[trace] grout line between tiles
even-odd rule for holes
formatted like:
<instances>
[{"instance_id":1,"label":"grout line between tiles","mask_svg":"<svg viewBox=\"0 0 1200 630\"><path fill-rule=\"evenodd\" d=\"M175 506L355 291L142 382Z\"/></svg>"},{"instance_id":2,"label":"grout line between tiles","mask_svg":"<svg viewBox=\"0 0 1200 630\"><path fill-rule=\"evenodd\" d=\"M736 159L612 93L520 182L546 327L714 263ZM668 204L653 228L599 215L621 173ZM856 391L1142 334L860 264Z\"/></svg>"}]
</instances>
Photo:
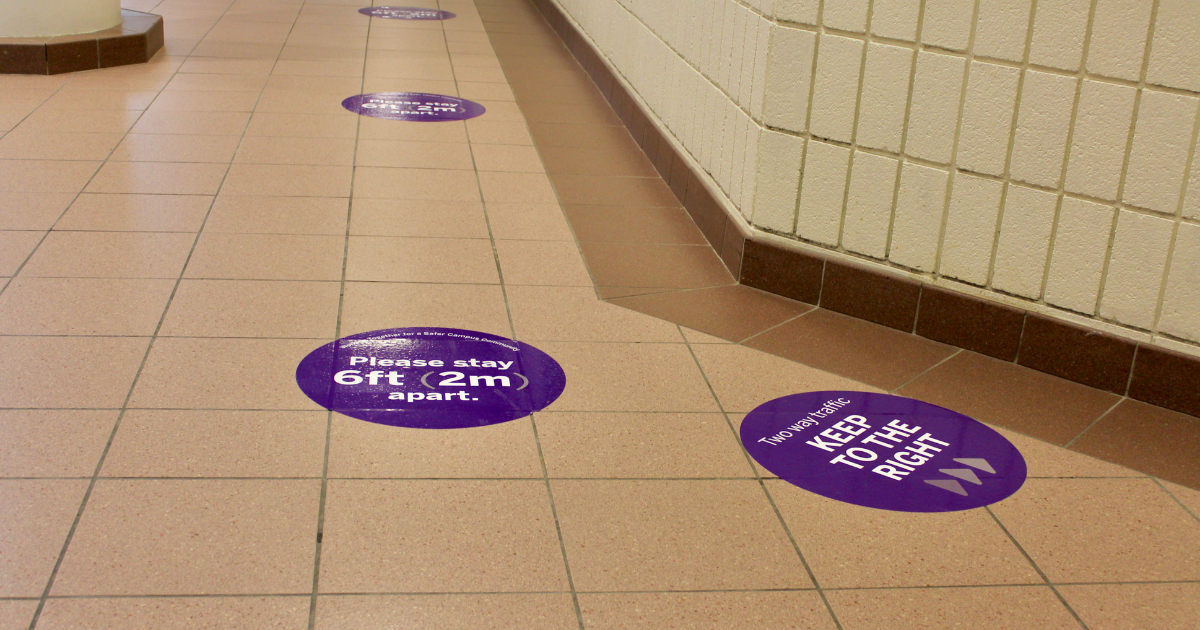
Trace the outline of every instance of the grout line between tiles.
<instances>
[{"instance_id":1,"label":"grout line between tiles","mask_svg":"<svg viewBox=\"0 0 1200 630\"><path fill-rule=\"evenodd\" d=\"M1118 398L1115 402L1069 441L1063 445L1063 448L1070 449L1073 445L1106 417L1122 403L1129 399L1123 396Z\"/></svg>"}]
</instances>

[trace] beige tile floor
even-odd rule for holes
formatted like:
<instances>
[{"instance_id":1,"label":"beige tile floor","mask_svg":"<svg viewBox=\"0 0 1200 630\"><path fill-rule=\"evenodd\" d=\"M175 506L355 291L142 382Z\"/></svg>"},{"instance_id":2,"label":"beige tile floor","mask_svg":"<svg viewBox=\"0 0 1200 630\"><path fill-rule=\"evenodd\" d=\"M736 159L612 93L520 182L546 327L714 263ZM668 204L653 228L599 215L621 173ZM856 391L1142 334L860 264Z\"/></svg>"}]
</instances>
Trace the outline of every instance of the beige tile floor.
<instances>
[{"instance_id":1,"label":"beige tile floor","mask_svg":"<svg viewBox=\"0 0 1200 630\"><path fill-rule=\"evenodd\" d=\"M1031 478L1018 494L987 509L951 514L893 514L832 502L767 477L747 459L735 436L743 414L773 397L813 389L879 389L599 301L560 204L621 204L622 193L671 195L665 189L596 189L589 179L564 173L550 184L473 0L443 0L439 7L459 14L446 23L373 20L356 13L360 0L127 0L126 7L164 15L168 44L150 64L52 77L0 76L0 540L0 629L594 629L1183 629L1200 627L1200 493L1007 431L1029 459ZM479 429L438 432L388 428L328 413L304 398L293 383L294 366L308 351L338 336L393 326L458 326L528 340L557 358L568 373L567 391L536 417ZM432 91L480 100L489 113L470 122L407 123L361 118L340 109L341 98L366 91ZM531 12L524 0L477 0L490 16ZM613 174L629 174L630 165L612 158ZM622 269L635 282L645 270Z\"/></svg>"}]
</instances>

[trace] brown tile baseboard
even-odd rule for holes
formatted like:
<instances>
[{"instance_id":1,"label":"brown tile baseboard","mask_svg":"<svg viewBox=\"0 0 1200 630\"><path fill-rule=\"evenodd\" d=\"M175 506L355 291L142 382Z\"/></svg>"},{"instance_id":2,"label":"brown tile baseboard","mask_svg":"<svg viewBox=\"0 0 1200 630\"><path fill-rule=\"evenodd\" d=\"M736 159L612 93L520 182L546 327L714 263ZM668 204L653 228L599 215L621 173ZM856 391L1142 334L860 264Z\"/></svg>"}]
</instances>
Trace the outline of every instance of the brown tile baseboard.
<instances>
[{"instance_id":1,"label":"brown tile baseboard","mask_svg":"<svg viewBox=\"0 0 1200 630\"><path fill-rule=\"evenodd\" d=\"M746 236L702 178L667 140L590 44L552 0L531 0L587 73L736 280L748 286L1044 372L1074 382L1194 416L1200 416L1200 359L1128 340L966 294L935 287L829 257Z\"/></svg>"},{"instance_id":2,"label":"brown tile baseboard","mask_svg":"<svg viewBox=\"0 0 1200 630\"><path fill-rule=\"evenodd\" d=\"M45 38L0 38L0 74L33 74L48 75L148 62L164 43L163 20L161 16L122 9L122 25L91 33Z\"/></svg>"}]
</instances>

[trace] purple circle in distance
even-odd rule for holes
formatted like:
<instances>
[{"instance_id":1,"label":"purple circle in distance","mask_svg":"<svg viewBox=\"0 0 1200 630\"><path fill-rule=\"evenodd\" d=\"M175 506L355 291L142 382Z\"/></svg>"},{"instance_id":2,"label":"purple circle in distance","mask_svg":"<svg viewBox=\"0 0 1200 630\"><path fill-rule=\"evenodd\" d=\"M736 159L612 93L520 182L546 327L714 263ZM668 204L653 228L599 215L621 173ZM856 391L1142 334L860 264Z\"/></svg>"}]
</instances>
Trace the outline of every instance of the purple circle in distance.
<instances>
[{"instance_id":1,"label":"purple circle in distance","mask_svg":"<svg viewBox=\"0 0 1200 630\"><path fill-rule=\"evenodd\" d=\"M342 100L342 106L347 110L360 115L391 120L424 122L453 121L464 120L480 116L486 112L486 108L481 104L468 100L450 96L425 93L390 92L386 93L369 93L352 96Z\"/></svg>"},{"instance_id":2,"label":"purple circle in distance","mask_svg":"<svg viewBox=\"0 0 1200 630\"><path fill-rule=\"evenodd\" d=\"M367 7L361 8L357 11L364 15L386 19L415 20L423 21L432 20L445 20L455 18L456 14L447 11L414 7L383 6L379 7Z\"/></svg>"},{"instance_id":3,"label":"purple circle in distance","mask_svg":"<svg viewBox=\"0 0 1200 630\"><path fill-rule=\"evenodd\" d=\"M525 417L553 403L565 389L565 372L553 358L529 344L482 332L450 328L397 328L353 334L315 349L302 360L295 371L298 387L313 401L327 409L362 420L391 426L436 429L470 428L502 423Z\"/></svg>"},{"instance_id":4,"label":"purple circle in distance","mask_svg":"<svg viewBox=\"0 0 1200 630\"><path fill-rule=\"evenodd\" d=\"M910 512L948 512L978 508L1003 500L1018 491L1026 479L1027 469L1023 456L1006 438L988 426L962 414L913 399L883 394L847 391L822 391L789 395L764 403L749 413L742 422L739 436L748 452L764 468L793 485L828 498L870 508Z\"/></svg>"}]
</instances>

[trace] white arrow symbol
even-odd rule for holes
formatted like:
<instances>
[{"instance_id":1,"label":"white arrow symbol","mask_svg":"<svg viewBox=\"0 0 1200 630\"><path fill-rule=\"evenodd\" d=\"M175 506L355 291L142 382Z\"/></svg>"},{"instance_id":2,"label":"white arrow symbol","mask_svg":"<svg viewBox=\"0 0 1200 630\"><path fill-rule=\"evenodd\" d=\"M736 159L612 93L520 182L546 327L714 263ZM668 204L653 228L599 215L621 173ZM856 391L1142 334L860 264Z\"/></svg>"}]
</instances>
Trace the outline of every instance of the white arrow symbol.
<instances>
[{"instance_id":1,"label":"white arrow symbol","mask_svg":"<svg viewBox=\"0 0 1200 630\"><path fill-rule=\"evenodd\" d=\"M980 458L957 458L952 461L993 474L996 472L987 460Z\"/></svg>"},{"instance_id":2,"label":"white arrow symbol","mask_svg":"<svg viewBox=\"0 0 1200 630\"><path fill-rule=\"evenodd\" d=\"M939 472L967 481L976 485L982 485L982 482L972 470L968 469L939 469Z\"/></svg>"},{"instance_id":3,"label":"white arrow symbol","mask_svg":"<svg viewBox=\"0 0 1200 630\"><path fill-rule=\"evenodd\" d=\"M968 494L958 481L950 480L926 480L925 483L950 491L963 496L967 496Z\"/></svg>"}]
</instances>

